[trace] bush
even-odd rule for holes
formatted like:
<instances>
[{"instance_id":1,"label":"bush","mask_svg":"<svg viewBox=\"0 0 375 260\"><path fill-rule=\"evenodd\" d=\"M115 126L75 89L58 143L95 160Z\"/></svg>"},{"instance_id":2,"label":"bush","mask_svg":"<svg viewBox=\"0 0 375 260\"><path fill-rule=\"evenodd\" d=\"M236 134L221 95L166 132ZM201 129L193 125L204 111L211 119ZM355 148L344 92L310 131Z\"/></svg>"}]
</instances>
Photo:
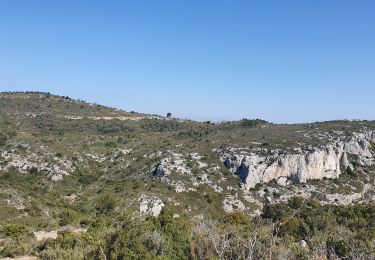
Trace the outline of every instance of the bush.
<instances>
[{"instance_id":1,"label":"bush","mask_svg":"<svg viewBox=\"0 0 375 260\"><path fill-rule=\"evenodd\" d=\"M85 234L75 234L71 232L59 232L56 240L46 240L40 243L37 247L38 256L42 259L101 259L94 254L98 246L93 243L99 238L94 238Z\"/></svg>"},{"instance_id":2,"label":"bush","mask_svg":"<svg viewBox=\"0 0 375 260\"><path fill-rule=\"evenodd\" d=\"M271 219L274 221L278 221L279 220L285 216L293 214L292 213L292 212L288 206L284 203L281 203L277 204L267 204L264 206L262 214L261 213L262 218Z\"/></svg>"},{"instance_id":3,"label":"bush","mask_svg":"<svg viewBox=\"0 0 375 260\"><path fill-rule=\"evenodd\" d=\"M299 240L304 239L304 234L302 224L302 220L297 217L291 216L293 217L288 217L288 216L281 219L280 223L282 223L280 227L280 235L285 236L292 236L294 239Z\"/></svg>"},{"instance_id":4,"label":"bush","mask_svg":"<svg viewBox=\"0 0 375 260\"><path fill-rule=\"evenodd\" d=\"M241 126L244 127L255 127L259 125L265 124L269 123L267 121L260 119L242 119L240 122Z\"/></svg>"},{"instance_id":5,"label":"bush","mask_svg":"<svg viewBox=\"0 0 375 260\"><path fill-rule=\"evenodd\" d=\"M348 242L340 239L332 238L332 237L328 239L327 244L327 250L328 248L329 255L333 255L340 258L346 258L348 257L351 250L350 246L349 246Z\"/></svg>"},{"instance_id":6,"label":"bush","mask_svg":"<svg viewBox=\"0 0 375 260\"><path fill-rule=\"evenodd\" d=\"M170 259L191 259L190 242L189 240L190 238L191 223L182 219L177 219L172 216L171 212L164 210L161 215L157 218L153 219L157 229L160 231L166 241L164 251L165 249L165 258Z\"/></svg>"},{"instance_id":7,"label":"bush","mask_svg":"<svg viewBox=\"0 0 375 260\"><path fill-rule=\"evenodd\" d=\"M0 134L0 147L5 145L8 138L6 138L8 137L2 134Z\"/></svg>"},{"instance_id":8,"label":"bush","mask_svg":"<svg viewBox=\"0 0 375 260\"><path fill-rule=\"evenodd\" d=\"M78 215L76 212L70 209L65 209L60 212L59 217L60 218L59 223L61 226L65 226L69 224L71 224L77 219Z\"/></svg>"},{"instance_id":9,"label":"bush","mask_svg":"<svg viewBox=\"0 0 375 260\"><path fill-rule=\"evenodd\" d=\"M288 205L290 208L295 209L295 210L300 208L303 207L303 206L305 202L303 198L301 197L293 196L295 197L290 198L288 201Z\"/></svg>"},{"instance_id":10,"label":"bush","mask_svg":"<svg viewBox=\"0 0 375 260\"><path fill-rule=\"evenodd\" d=\"M224 218L224 223L228 223L234 225L250 225L250 217L245 214L241 212L235 212L231 213L228 213Z\"/></svg>"},{"instance_id":11,"label":"bush","mask_svg":"<svg viewBox=\"0 0 375 260\"><path fill-rule=\"evenodd\" d=\"M115 209L116 205L116 200L113 194L109 193L107 193L105 194L100 196L97 201L95 207L98 213L103 214L107 214L111 212Z\"/></svg>"},{"instance_id":12,"label":"bush","mask_svg":"<svg viewBox=\"0 0 375 260\"><path fill-rule=\"evenodd\" d=\"M164 132L169 131L173 131L180 130L184 129L184 124L177 121L172 120L170 121L153 120L147 119L149 120L143 120L141 124L141 128L147 130Z\"/></svg>"},{"instance_id":13,"label":"bush","mask_svg":"<svg viewBox=\"0 0 375 260\"><path fill-rule=\"evenodd\" d=\"M25 225L19 224L6 224L3 229L3 234L4 232L5 236L13 238L18 238L28 236L31 234L30 232Z\"/></svg>"},{"instance_id":14,"label":"bush","mask_svg":"<svg viewBox=\"0 0 375 260\"><path fill-rule=\"evenodd\" d=\"M13 241L6 241L5 244L1 250L1 255L5 257L10 257L14 258L18 256L27 255L32 253L33 251L33 244L29 241L17 241L11 240Z\"/></svg>"}]
</instances>

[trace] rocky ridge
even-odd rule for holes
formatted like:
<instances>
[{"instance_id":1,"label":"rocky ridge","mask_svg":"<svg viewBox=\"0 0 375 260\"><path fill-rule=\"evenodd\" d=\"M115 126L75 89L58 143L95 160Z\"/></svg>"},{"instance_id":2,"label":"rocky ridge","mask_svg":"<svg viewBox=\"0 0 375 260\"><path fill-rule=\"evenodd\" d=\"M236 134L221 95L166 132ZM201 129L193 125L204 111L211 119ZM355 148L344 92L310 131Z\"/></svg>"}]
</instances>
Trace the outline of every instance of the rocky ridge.
<instances>
[{"instance_id":1,"label":"rocky ridge","mask_svg":"<svg viewBox=\"0 0 375 260\"><path fill-rule=\"evenodd\" d=\"M302 183L308 180L328 178L333 179L338 178L343 171L352 172L354 168L353 164L361 166L370 166L374 164L374 153L371 149L371 142L375 142L375 131L366 131L359 133L353 133L350 137L345 136L338 138L331 143L314 148L310 147L306 149L297 148L290 152L278 149L270 150L257 148L253 149L243 148L230 148L226 150L214 150L219 156L224 165L232 172L237 174L243 183L243 187L246 189L254 188L257 184L266 183L275 179L280 179L284 182L286 177Z\"/></svg>"}]
</instances>

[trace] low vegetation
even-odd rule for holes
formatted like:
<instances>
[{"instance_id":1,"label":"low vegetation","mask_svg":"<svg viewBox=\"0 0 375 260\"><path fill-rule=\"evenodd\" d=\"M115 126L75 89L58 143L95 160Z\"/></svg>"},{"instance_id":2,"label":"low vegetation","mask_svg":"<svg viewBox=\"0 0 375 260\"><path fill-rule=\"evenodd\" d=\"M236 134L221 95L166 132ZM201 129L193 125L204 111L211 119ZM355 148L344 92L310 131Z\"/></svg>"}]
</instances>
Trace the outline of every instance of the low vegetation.
<instances>
[{"instance_id":1,"label":"low vegetation","mask_svg":"<svg viewBox=\"0 0 375 260\"><path fill-rule=\"evenodd\" d=\"M354 169L345 169L338 179L310 180L304 184L286 180L291 183L283 187L274 180L268 183L258 184L248 191L243 190L239 175L227 169L214 149L253 148L264 154L273 149L281 149L287 152L299 147L311 149L339 136L366 129L375 129L375 121L336 121L289 125L273 124L261 119L245 119L238 121L214 123L176 119L169 112L166 117L128 112L46 93L32 92L0 93L0 257L32 255L42 259L374 259L375 223L374 196L375 166L362 167L354 155L347 159L354 165ZM355 194L359 199L354 203L341 203L340 198ZM170 171L155 175L156 169L167 161ZM229 210L224 208L224 200L231 204ZM154 207L153 201L162 202ZM39 231L47 237L40 238Z\"/></svg>"},{"instance_id":2,"label":"low vegetation","mask_svg":"<svg viewBox=\"0 0 375 260\"><path fill-rule=\"evenodd\" d=\"M252 218L245 214L240 212L225 214L217 220L193 220L189 218L175 218L166 208L159 217L140 218L130 215L127 211L114 214L110 211L104 214L99 210L97 216L85 221L89 230L85 233L75 233L68 231L59 232L56 240L48 240L37 242L26 226L17 224L5 224L0 232L4 238L1 242L1 255L5 257L12 257L26 253L46 259L86 258L91 259L247 259L278 259L282 256L289 259L334 258L353 259L369 259L374 257L375 250L373 242L375 238L375 208L373 204L361 204L345 206L338 206L322 205L317 201L313 200L307 201L298 197L294 197L284 204L268 204L264 209L261 216Z\"/></svg>"}]
</instances>

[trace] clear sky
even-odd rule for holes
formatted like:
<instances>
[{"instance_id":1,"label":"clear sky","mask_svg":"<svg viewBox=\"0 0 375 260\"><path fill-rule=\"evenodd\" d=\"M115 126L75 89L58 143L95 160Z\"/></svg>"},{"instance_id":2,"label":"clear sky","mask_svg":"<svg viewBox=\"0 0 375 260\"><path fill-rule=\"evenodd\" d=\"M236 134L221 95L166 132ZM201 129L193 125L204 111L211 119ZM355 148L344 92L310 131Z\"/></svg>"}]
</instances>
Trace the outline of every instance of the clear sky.
<instances>
[{"instance_id":1,"label":"clear sky","mask_svg":"<svg viewBox=\"0 0 375 260\"><path fill-rule=\"evenodd\" d=\"M237 0L155 0L113 1L73 0L55 1L1 0L0 5L0 91L27 90L46 91L139 112L162 114L169 112L178 117L213 120L251 118L259 117L274 122L305 122L335 119L375 119L375 0L332 0L296 1L282 0L243 1Z\"/></svg>"}]
</instances>

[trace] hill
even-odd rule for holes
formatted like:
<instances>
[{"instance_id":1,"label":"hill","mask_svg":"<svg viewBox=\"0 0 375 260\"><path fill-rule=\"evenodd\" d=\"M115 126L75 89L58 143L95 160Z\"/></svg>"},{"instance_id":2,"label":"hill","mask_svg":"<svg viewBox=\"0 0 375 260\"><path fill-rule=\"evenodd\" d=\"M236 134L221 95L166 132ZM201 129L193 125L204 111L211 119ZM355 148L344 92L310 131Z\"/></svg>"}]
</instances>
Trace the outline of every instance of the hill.
<instances>
[{"instance_id":1,"label":"hill","mask_svg":"<svg viewBox=\"0 0 375 260\"><path fill-rule=\"evenodd\" d=\"M4 257L27 254L46 259L137 259L141 256L152 259L204 259L287 258L335 257L374 257L372 243L375 238L373 201L375 194L375 121L335 121L288 125L274 124L258 119L217 123L201 122L130 112L45 93L33 92L1 92L0 97L0 220L2 236L0 251Z\"/></svg>"}]
</instances>

